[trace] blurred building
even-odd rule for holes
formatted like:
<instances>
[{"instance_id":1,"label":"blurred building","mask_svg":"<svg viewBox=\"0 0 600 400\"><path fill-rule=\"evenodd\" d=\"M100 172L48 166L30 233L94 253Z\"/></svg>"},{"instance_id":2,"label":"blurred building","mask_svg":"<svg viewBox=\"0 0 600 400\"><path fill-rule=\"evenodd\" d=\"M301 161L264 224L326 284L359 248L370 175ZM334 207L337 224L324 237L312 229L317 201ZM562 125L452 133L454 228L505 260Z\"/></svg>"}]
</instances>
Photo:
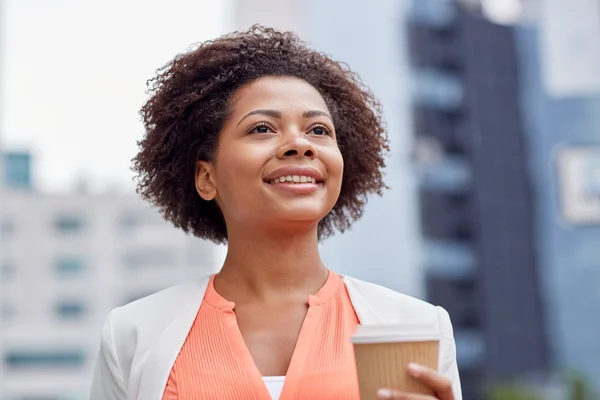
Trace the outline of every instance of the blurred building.
<instances>
[{"instance_id":1,"label":"blurred building","mask_svg":"<svg viewBox=\"0 0 600 400\"><path fill-rule=\"evenodd\" d=\"M547 370L549 362L539 267L535 239L534 198L530 180L528 156L521 109L517 51L512 28L491 23L480 15L450 1L416 0L409 25L415 81L414 132L416 141L415 161L421 177L421 222L425 245L428 300L447 308L453 319L465 399L479 399L485 383L512 379L519 375Z\"/></svg>"},{"instance_id":2,"label":"blurred building","mask_svg":"<svg viewBox=\"0 0 600 400\"><path fill-rule=\"evenodd\" d=\"M5 379L0 390L0 399L18 400L33 399L87 399L92 371L99 343L99 337L104 317L113 308L187 279L214 271L222 260L222 249L186 235L165 222L156 211L145 204L135 195L115 194L93 195L82 193L55 195L37 193L31 185L31 177L23 172L30 169L23 164L28 154L5 154L5 184L7 188L3 193L1 222L2 252L0 267L0 301L2 328L0 332L0 358Z\"/></svg>"},{"instance_id":3,"label":"blurred building","mask_svg":"<svg viewBox=\"0 0 600 400\"><path fill-rule=\"evenodd\" d=\"M529 151L529 170L535 194L535 220L536 244L542 271L542 283L550 348L554 365L561 371L577 371L585 375L600 391L600 362L600 342L597 337L600 330L600 209L600 2L593 0L580 0L567 4L554 0L542 1L541 18L538 26L516 28L516 39L521 76L521 101Z\"/></svg>"},{"instance_id":4,"label":"blurred building","mask_svg":"<svg viewBox=\"0 0 600 400\"><path fill-rule=\"evenodd\" d=\"M391 155L387 161L385 181L390 187L381 198L374 197L370 199L363 218L354 225L350 231L327 240L323 243L321 253L327 266L338 272L384 285L405 293L422 297L424 293L422 270L420 266L420 240L418 232L416 185L410 161L412 138L410 134L410 77L405 48L406 35L402 25L407 9L407 1L381 0L374 4L361 0L332 0L328 1L308 0L237 0L235 12L235 29L246 29L256 22L283 30L293 30L311 46L343 62L360 75L363 82L370 87L383 106L391 144Z\"/></svg>"},{"instance_id":5,"label":"blurred building","mask_svg":"<svg viewBox=\"0 0 600 400\"><path fill-rule=\"evenodd\" d=\"M552 49L552 38L576 37L589 48L600 46L600 2L576 2L581 19L562 18L560 9L569 14L570 4L551 1L554 12L542 12L538 18L559 18L563 22L537 20L529 14L526 26L504 26L488 21L477 7L467 8L449 0L414 0L409 24L411 55L415 76L414 105L415 164L421 179L421 224L424 242L428 300L446 307L453 318L465 399L481 398L485 385L575 370L586 373L590 378L600 376L598 364L600 319L591 316L600 308L600 273L598 266L600 235L600 168L600 93L592 91L600 75L582 67L580 75L561 76L569 71L565 64L570 62L561 41L559 50ZM576 55L572 62L593 64L598 56L593 52ZM582 3L590 5L587 12L581 10ZM577 29L580 19L587 29ZM597 30L588 29L593 19ZM548 29L563 30L549 33Z\"/></svg>"}]
</instances>

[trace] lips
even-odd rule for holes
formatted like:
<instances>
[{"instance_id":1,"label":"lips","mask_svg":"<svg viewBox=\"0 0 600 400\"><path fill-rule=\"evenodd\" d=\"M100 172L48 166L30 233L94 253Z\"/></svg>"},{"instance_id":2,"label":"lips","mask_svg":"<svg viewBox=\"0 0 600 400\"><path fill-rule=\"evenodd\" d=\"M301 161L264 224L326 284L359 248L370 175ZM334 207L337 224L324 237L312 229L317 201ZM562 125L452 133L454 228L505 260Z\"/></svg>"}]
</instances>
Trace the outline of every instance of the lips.
<instances>
[{"instance_id":1,"label":"lips","mask_svg":"<svg viewBox=\"0 0 600 400\"><path fill-rule=\"evenodd\" d=\"M310 183L314 184L323 182L322 174L316 169L312 167L300 166L289 166L280 168L268 174L264 179L265 182L273 184L277 183L302 184Z\"/></svg>"}]
</instances>

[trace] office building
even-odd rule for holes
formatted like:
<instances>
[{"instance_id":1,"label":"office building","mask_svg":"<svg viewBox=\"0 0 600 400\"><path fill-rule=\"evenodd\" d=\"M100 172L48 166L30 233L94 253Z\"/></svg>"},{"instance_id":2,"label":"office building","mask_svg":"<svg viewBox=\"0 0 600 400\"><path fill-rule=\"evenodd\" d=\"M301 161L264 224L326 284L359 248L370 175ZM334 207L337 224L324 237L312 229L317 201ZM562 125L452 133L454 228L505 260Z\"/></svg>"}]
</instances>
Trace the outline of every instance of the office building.
<instances>
[{"instance_id":1,"label":"office building","mask_svg":"<svg viewBox=\"0 0 600 400\"><path fill-rule=\"evenodd\" d=\"M553 367L559 371L574 371L583 374L599 391L600 363L600 345L597 334L600 330L600 290L600 162L600 2L593 0L582 0L566 3L553 0L541 2L540 21L536 26L517 27L515 34L521 78L521 100L529 154L528 165L535 196L534 216L538 259L541 270L542 297L547 310L545 316Z\"/></svg>"},{"instance_id":2,"label":"office building","mask_svg":"<svg viewBox=\"0 0 600 400\"><path fill-rule=\"evenodd\" d=\"M528 146L520 102L521 87L517 51L513 28L492 23L476 12L450 1L415 0L409 24L411 55L415 78L414 103L415 164L420 172L421 223L424 240L426 276L428 300L447 308L453 319L465 400L480 398L486 385L546 372L550 362L539 258L536 250L535 199L530 178Z\"/></svg>"},{"instance_id":3,"label":"office building","mask_svg":"<svg viewBox=\"0 0 600 400\"><path fill-rule=\"evenodd\" d=\"M92 195L81 193L58 195L37 193L33 187L4 190L1 220L2 242L0 296L2 328L0 332L0 360L4 374L0 398L10 400L41 399L88 399L92 372L99 344L99 337L104 318L111 309L185 280L214 272L222 262L224 249L184 234L164 221L158 213L133 194L114 194ZM18 182L31 181L28 177L16 173Z\"/></svg>"}]
</instances>

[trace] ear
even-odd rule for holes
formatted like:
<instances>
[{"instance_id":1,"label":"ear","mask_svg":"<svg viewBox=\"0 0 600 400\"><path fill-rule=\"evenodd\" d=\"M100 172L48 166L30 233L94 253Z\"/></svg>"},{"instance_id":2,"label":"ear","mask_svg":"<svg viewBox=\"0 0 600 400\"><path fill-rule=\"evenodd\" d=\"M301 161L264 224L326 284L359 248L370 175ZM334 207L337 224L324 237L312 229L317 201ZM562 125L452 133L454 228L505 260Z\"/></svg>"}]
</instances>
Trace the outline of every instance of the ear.
<instances>
[{"instance_id":1,"label":"ear","mask_svg":"<svg viewBox=\"0 0 600 400\"><path fill-rule=\"evenodd\" d=\"M196 189L198 193L204 200L209 201L214 200L217 195L217 190L216 185L214 181L213 170L212 164L208 162L204 161L197 161L196 165L195 174L195 183Z\"/></svg>"}]
</instances>

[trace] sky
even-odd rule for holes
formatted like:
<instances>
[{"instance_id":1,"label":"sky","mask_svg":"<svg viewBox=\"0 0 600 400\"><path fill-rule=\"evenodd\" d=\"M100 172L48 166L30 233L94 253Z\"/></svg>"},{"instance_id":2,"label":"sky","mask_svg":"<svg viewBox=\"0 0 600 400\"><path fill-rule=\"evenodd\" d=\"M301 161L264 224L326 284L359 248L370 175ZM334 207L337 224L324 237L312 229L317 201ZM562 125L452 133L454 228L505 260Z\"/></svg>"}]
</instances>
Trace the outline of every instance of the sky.
<instances>
[{"instance_id":1,"label":"sky","mask_svg":"<svg viewBox=\"0 0 600 400\"><path fill-rule=\"evenodd\" d=\"M134 189L129 168L138 148L136 142L143 136L143 128L138 112L146 98L146 80L154 76L156 70L195 43L216 37L230 30L233 25L232 14L233 0L92 0L4 0L2 12L2 38L0 118L0 145L3 149L30 150L34 158L33 171L34 184L41 190L48 192L65 192L71 190L77 181L86 180L92 191L116 190L129 191Z\"/></svg>"}]
</instances>

